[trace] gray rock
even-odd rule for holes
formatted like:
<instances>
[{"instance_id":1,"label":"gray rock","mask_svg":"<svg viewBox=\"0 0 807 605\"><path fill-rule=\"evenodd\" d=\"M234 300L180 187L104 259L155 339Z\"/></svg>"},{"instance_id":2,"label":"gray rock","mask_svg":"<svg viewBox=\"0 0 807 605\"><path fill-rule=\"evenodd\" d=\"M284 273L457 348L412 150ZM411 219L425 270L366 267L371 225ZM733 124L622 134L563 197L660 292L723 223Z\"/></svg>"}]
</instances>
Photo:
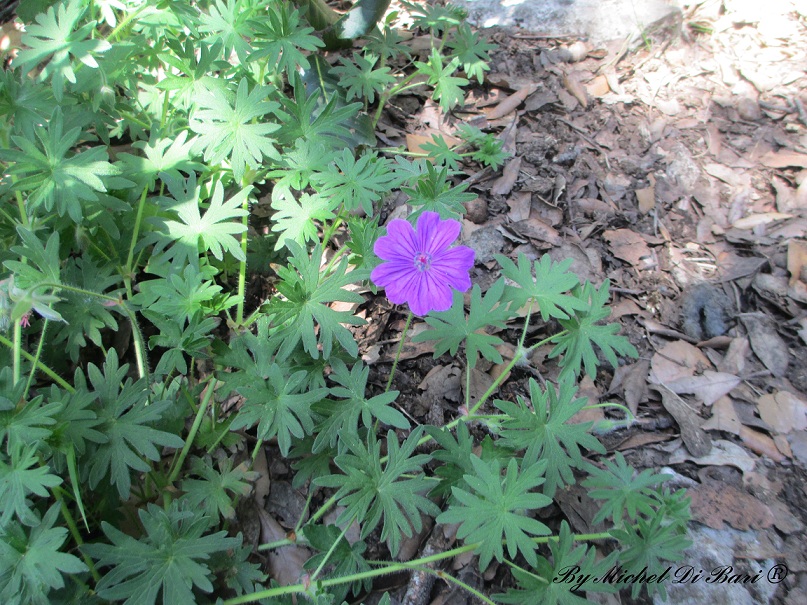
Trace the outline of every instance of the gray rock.
<instances>
[{"instance_id":1,"label":"gray rock","mask_svg":"<svg viewBox=\"0 0 807 605\"><path fill-rule=\"evenodd\" d=\"M452 0L452 3L467 10L472 24L482 27L501 26L518 26L527 30L554 35L569 35L585 38L595 44L640 33L660 21L680 12L675 0Z\"/></svg>"}]
</instances>

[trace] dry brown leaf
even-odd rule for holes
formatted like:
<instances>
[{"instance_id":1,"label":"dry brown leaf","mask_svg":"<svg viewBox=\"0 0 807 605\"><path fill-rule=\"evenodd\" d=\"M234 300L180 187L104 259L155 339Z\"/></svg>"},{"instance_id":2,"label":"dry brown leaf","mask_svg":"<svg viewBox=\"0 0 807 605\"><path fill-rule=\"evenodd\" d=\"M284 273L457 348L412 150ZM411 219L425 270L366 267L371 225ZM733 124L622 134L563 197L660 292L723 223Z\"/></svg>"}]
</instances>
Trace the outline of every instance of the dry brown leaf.
<instances>
[{"instance_id":1,"label":"dry brown leaf","mask_svg":"<svg viewBox=\"0 0 807 605\"><path fill-rule=\"evenodd\" d=\"M737 229L746 230L752 229L756 227L768 224L775 221L787 219L793 217L793 215L779 212L767 212L765 213L753 214L738 219L733 222L732 226Z\"/></svg>"},{"instance_id":2,"label":"dry brown leaf","mask_svg":"<svg viewBox=\"0 0 807 605\"><path fill-rule=\"evenodd\" d=\"M490 109L485 109L484 111L488 120L493 120L501 118L512 112L530 95L535 92L538 88L537 84L532 84L522 88L505 98L496 106Z\"/></svg>"},{"instance_id":3,"label":"dry brown leaf","mask_svg":"<svg viewBox=\"0 0 807 605\"><path fill-rule=\"evenodd\" d=\"M751 450L757 454L764 455L776 462L782 462L784 457L778 449L772 439L766 435L760 432L746 426L742 426L739 435L744 444Z\"/></svg>"},{"instance_id":4,"label":"dry brown leaf","mask_svg":"<svg viewBox=\"0 0 807 605\"><path fill-rule=\"evenodd\" d=\"M680 433L686 447L694 456L699 457L707 455L712 448L710 436L700 427L701 418L683 399L663 385L657 385L656 388L662 396L662 406L672 415L679 427Z\"/></svg>"},{"instance_id":5,"label":"dry brown leaf","mask_svg":"<svg viewBox=\"0 0 807 605\"><path fill-rule=\"evenodd\" d=\"M630 366L630 370L626 374L623 380L624 396L625 403L632 414L636 415L639 403L646 400L648 392L647 383L647 377L650 366L649 360L640 360Z\"/></svg>"},{"instance_id":6,"label":"dry brown leaf","mask_svg":"<svg viewBox=\"0 0 807 605\"><path fill-rule=\"evenodd\" d=\"M780 500L771 500L768 505L774 516L773 522L775 527L784 534L793 534L804 530L804 525L800 519L792 513L786 504Z\"/></svg>"},{"instance_id":7,"label":"dry brown leaf","mask_svg":"<svg viewBox=\"0 0 807 605\"><path fill-rule=\"evenodd\" d=\"M799 280L803 269L807 264L807 242L801 240L793 239L788 243L787 264L787 268L791 275L789 283L791 287Z\"/></svg>"},{"instance_id":8,"label":"dry brown leaf","mask_svg":"<svg viewBox=\"0 0 807 605\"><path fill-rule=\"evenodd\" d=\"M611 90L608 79L605 75L599 75L594 78L586 85L585 89L589 96L598 98L607 95Z\"/></svg>"},{"instance_id":9,"label":"dry brown leaf","mask_svg":"<svg viewBox=\"0 0 807 605\"><path fill-rule=\"evenodd\" d=\"M696 395L705 405L709 406L722 397L726 395L742 381L736 375L706 370L702 375L683 377L673 381L665 382L666 386L676 394L686 393Z\"/></svg>"},{"instance_id":10,"label":"dry brown leaf","mask_svg":"<svg viewBox=\"0 0 807 605\"><path fill-rule=\"evenodd\" d=\"M788 391L779 391L775 393L762 395L756 403L762 420L776 432L782 434L786 434L795 431L807 429L807 402Z\"/></svg>"},{"instance_id":11,"label":"dry brown leaf","mask_svg":"<svg viewBox=\"0 0 807 605\"><path fill-rule=\"evenodd\" d=\"M587 108L588 104L588 101L585 87L580 83L579 76L575 73L565 73L562 78L562 84L571 95L580 103L583 108Z\"/></svg>"},{"instance_id":12,"label":"dry brown leaf","mask_svg":"<svg viewBox=\"0 0 807 605\"><path fill-rule=\"evenodd\" d=\"M774 520L774 516L768 506L746 492L738 489L734 486L722 484L702 484L692 488L688 488L687 493L691 498L691 511L694 519L708 526L718 530L724 529L724 522L739 530L745 531L751 528L758 529L772 527Z\"/></svg>"},{"instance_id":13,"label":"dry brown leaf","mask_svg":"<svg viewBox=\"0 0 807 605\"><path fill-rule=\"evenodd\" d=\"M518 178L522 161L522 157L518 156L508 161L504 167L502 172L502 176L495 180L491 188L491 193L495 195L506 195L510 193Z\"/></svg>"},{"instance_id":14,"label":"dry brown leaf","mask_svg":"<svg viewBox=\"0 0 807 605\"><path fill-rule=\"evenodd\" d=\"M706 430L717 430L729 432L736 435L739 435L742 424L734 408L733 402L730 397L724 396L717 400L712 407L712 415L706 422L702 424L702 428Z\"/></svg>"},{"instance_id":15,"label":"dry brown leaf","mask_svg":"<svg viewBox=\"0 0 807 605\"><path fill-rule=\"evenodd\" d=\"M692 462L700 466L733 466L741 470L745 473L752 472L756 465L755 460L749 455L747 451L740 446L732 442L725 440L715 440L711 451L708 455L701 457L696 457L689 454L684 447L680 447L670 454L669 464L679 464L686 461Z\"/></svg>"},{"instance_id":16,"label":"dry brown leaf","mask_svg":"<svg viewBox=\"0 0 807 605\"><path fill-rule=\"evenodd\" d=\"M579 424L587 422L592 422L596 423L605 418L603 408L601 407L590 407L581 410L569 419L568 423ZM592 406L598 403L601 394L591 378L586 375L580 382L577 394L580 397L585 397L588 401L588 405Z\"/></svg>"},{"instance_id":17,"label":"dry brown leaf","mask_svg":"<svg viewBox=\"0 0 807 605\"><path fill-rule=\"evenodd\" d=\"M516 222L529 218L531 207L531 193L527 191L521 191L514 194L507 199L507 203L510 210L508 213L508 217L511 221Z\"/></svg>"},{"instance_id":18,"label":"dry brown leaf","mask_svg":"<svg viewBox=\"0 0 807 605\"><path fill-rule=\"evenodd\" d=\"M282 586L296 584L304 572L304 564L312 554L308 549L297 546L290 545L280 547L269 552L268 558L269 562L269 574ZM257 511L259 515L261 526L261 542L266 543L278 541L286 538L286 533L276 520L267 512L259 507Z\"/></svg>"},{"instance_id":19,"label":"dry brown leaf","mask_svg":"<svg viewBox=\"0 0 807 605\"><path fill-rule=\"evenodd\" d=\"M798 167L807 168L807 154L799 153L788 150L782 150L778 152L769 152L760 157L759 161L764 165L770 168L775 168Z\"/></svg>"},{"instance_id":20,"label":"dry brown leaf","mask_svg":"<svg viewBox=\"0 0 807 605\"><path fill-rule=\"evenodd\" d=\"M747 330L751 347L756 355L774 376L781 377L786 374L789 363L789 353L787 345L777 332L772 319L761 313L746 314L741 317L742 322Z\"/></svg>"},{"instance_id":21,"label":"dry brown leaf","mask_svg":"<svg viewBox=\"0 0 807 605\"><path fill-rule=\"evenodd\" d=\"M509 227L518 234L530 239L548 243L553 246L557 246L562 244L562 239L557 230L537 218L532 217L512 224Z\"/></svg>"},{"instance_id":22,"label":"dry brown leaf","mask_svg":"<svg viewBox=\"0 0 807 605\"><path fill-rule=\"evenodd\" d=\"M641 235L629 229L607 230L603 235L608 242L611 249L614 255L628 262L632 265L638 268L643 268L646 264L643 259L652 258L652 252Z\"/></svg>"},{"instance_id":23,"label":"dry brown leaf","mask_svg":"<svg viewBox=\"0 0 807 605\"><path fill-rule=\"evenodd\" d=\"M651 359L651 369L656 380L661 383L667 383L685 377L694 375L696 371L712 367L710 362L700 349L684 341L674 341L661 348Z\"/></svg>"},{"instance_id":24,"label":"dry brown leaf","mask_svg":"<svg viewBox=\"0 0 807 605\"><path fill-rule=\"evenodd\" d=\"M606 216L615 214L616 211L614 207L599 199L585 197L576 200L574 202L578 209L587 215L591 215L595 216L600 215Z\"/></svg>"},{"instance_id":25,"label":"dry brown leaf","mask_svg":"<svg viewBox=\"0 0 807 605\"><path fill-rule=\"evenodd\" d=\"M738 375L742 375L745 370L747 358L750 352L750 345L748 339L744 337L733 338L723 359L717 365L717 369L721 372Z\"/></svg>"},{"instance_id":26,"label":"dry brown leaf","mask_svg":"<svg viewBox=\"0 0 807 605\"><path fill-rule=\"evenodd\" d=\"M649 187L635 190L635 192L638 202L639 209L642 214L646 214L655 208L655 179L653 175L649 175L650 185Z\"/></svg>"}]
</instances>

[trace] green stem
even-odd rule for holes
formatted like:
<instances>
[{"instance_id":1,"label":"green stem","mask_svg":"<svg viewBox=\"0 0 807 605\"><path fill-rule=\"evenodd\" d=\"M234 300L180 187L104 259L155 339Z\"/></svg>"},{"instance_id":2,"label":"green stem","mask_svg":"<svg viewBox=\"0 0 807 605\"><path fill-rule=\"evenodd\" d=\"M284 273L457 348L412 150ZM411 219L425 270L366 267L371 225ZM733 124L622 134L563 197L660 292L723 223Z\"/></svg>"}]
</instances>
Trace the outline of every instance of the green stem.
<instances>
[{"instance_id":1,"label":"green stem","mask_svg":"<svg viewBox=\"0 0 807 605\"><path fill-rule=\"evenodd\" d=\"M398 94L403 91L412 80L420 74L417 70L403 79L397 84L389 89L379 100L378 107L372 121L373 128L375 128L379 120L384 107L389 100L396 94Z\"/></svg>"},{"instance_id":2,"label":"green stem","mask_svg":"<svg viewBox=\"0 0 807 605\"><path fill-rule=\"evenodd\" d=\"M321 581L321 586L326 587L359 581L410 569L414 567L423 568L432 563L451 558L464 553L472 551L479 547L480 543L472 543L443 552L413 560L407 563L395 562L391 563L385 562L377 563L384 568L352 574L338 578L326 579ZM290 586L278 587L226 600L223 605L236 605L253 602L263 599L289 594L304 593L306 589L304 583ZM573 541L578 542L611 539L609 531L590 534L578 534L572 536ZM547 544L550 540L557 541L560 536L544 536L530 539L534 544Z\"/></svg>"},{"instance_id":3,"label":"green stem","mask_svg":"<svg viewBox=\"0 0 807 605\"><path fill-rule=\"evenodd\" d=\"M21 354L22 350L21 341L21 330L20 319L14 321L13 332L13 341L12 350L13 354L12 367L12 376L13 384L17 384L21 378Z\"/></svg>"},{"instance_id":4,"label":"green stem","mask_svg":"<svg viewBox=\"0 0 807 605\"><path fill-rule=\"evenodd\" d=\"M402 332L399 344L393 364L385 389L385 393L389 391L395 374L407 332L413 316L411 309L408 314L404 328Z\"/></svg>"},{"instance_id":5,"label":"green stem","mask_svg":"<svg viewBox=\"0 0 807 605\"><path fill-rule=\"evenodd\" d=\"M37 360L27 352L22 349L20 352L22 356L29 361L33 362L36 367L60 386L72 394L76 392L73 386L68 383L51 369L43 363ZM0 336L0 344L2 344L14 352L14 343L1 335Z\"/></svg>"},{"instance_id":6,"label":"green stem","mask_svg":"<svg viewBox=\"0 0 807 605\"><path fill-rule=\"evenodd\" d=\"M134 227L127 257L126 264L124 268L124 284L125 282L128 297L131 298L133 293L131 285L131 281L134 269L132 265L134 256L134 252L137 242L145 204L146 197L148 192L148 187L144 187L139 200Z\"/></svg>"},{"instance_id":7,"label":"green stem","mask_svg":"<svg viewBox=\"0 0 807 605\"><path fill-rule=\"evenodd\" d=\"M34 358L34 364L29 374L25 389L23 393L23 399L25 399L31 386L36 370L36 365L39 361L44 342L44 338L49 321L47 318L45 318Z\"/></svg>"},{"instance_id":8,"label":"green stem","mask_svg":"<svg viewBox=\"0 0 807 605\"><path fill-rule=\"evenodd\" d=\"M351 517L338 537L331 546L316 569L310 577L310 582L314 582L319 575L329 559L354 521L354 517Z\"/></svg>"},{"instance_id":9,"label":"green stem","mask_svg":"<svg viewBox=\"0 0 807 605\"><path fill-rule=\"evenodd\" d=\"M241 249L244 260L239 262L238 291L238 300L236 318L237 325L241 327L244 317L245 291L246 273L246 262L248 238L248 221L249 217L248 212L249 208L248 201L249 197L245 196L242 203L242 207L245 213L242 219L244 230L241 236Z\"/></svg>"},{"instance_id":10,"label":"green stem","mask_svg":"<svg viewBox=\"0 0 807 605\"><path fill-rule=\"evenodd\" d=\"M212 398L214 392L218 381L214 378L208 384L204 399L198 409L195 418L185 442L184 446L175 462L173 470L169 476L168 483L171 484L175 482L182 468L183 463L193 444L196 435L203 420L204 415Z\"/></svg>"},{"instance_id":11,"label":"green stem","mask_svg":"<svg viewBox=\"0 0 807 605\"><path fill-rule=\"evenodd\" d=\"M146 9L150 7L150 3L145 2L134 11L126 16L105 38L106 41L110 41L116 38L120 32L124 29Z\"/></svg>"},{"instance_id":12,"label":"green stem","mask_svg":"<svg viewBox=\"0 0 807 605\"><path fill-rule=\"evenodd\" d=\"M68 508L63 496L63 490L57 486L53 491L54 498L59 502L62 515L77 546L81 547L84 543L74 519ZM82 554L82 557L96 583L100 581L101 577L95 568L91 558L79 548Z\"/></svg>"}]
</instances>

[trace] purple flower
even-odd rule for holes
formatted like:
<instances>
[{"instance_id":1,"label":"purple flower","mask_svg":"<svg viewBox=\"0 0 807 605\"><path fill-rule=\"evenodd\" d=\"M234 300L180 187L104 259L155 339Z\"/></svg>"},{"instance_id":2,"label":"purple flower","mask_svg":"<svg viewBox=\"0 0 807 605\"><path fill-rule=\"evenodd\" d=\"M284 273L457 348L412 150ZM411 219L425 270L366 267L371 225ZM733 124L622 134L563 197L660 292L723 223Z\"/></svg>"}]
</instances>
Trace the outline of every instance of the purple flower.
<instances>
[{"instance_id":1,"label":"purple flower","mask_svg":"<svg viewBox=\"0 0 807 605\"><path fill-rule=\"evenodd\" d=\"M422 317L431 311L447 311L452 305L452 288L464 292L471 287L469 272L474 263L474 251L466 246L448 247L458 238L461 228L460 223L454 220L440 220L438 212L424 212L418 217L416 229L406 220L396 219L387 224L387 235L379 238L374 245L374 253L385 262L373 269L371 279L377 286L385 288L387 298L394 304L408 303L413 313Z\"/></svg>"}]
</instances>

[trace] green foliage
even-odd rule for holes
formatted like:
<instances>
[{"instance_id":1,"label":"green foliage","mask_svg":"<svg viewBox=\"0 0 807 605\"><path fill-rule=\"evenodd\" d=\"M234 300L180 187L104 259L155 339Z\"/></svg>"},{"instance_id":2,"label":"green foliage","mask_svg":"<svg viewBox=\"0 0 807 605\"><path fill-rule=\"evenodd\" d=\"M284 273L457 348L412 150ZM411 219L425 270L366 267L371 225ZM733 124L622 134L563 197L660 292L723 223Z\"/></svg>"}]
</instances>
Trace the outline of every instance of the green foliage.
<instances>
[{"instance_id":1,"label":"green foliage","mask_svg":"<svg viewBox=\"0 0 807 605\"><path fill-rule=\"evenodd\" d=\"M610 315L610 309L606 307L609 295L610 283L607 279L599 289L587 282L582 288L578 286L573 290L573 294L584 305L584 310L579 310L570 319L559 319L559 322L566 332L553 338L556 344L550 355L550 359L563 354L561 362L564 371L578 376L583 366L586 374L592 378L596 377L596 368L600 363L593 347L595 343L612 367L618 367L617 353L638 358L638 353L633 345L624 337L616 335L619 330L618 324L601 325L597 323Z\"/></svg>"},{"instance_id":2,"label":"green foliage","mask_svg":"<svg viewBox=\"0 0 807 605\"><path fill-rule=\"evenodd\" d=\"M75 556L61 551L67 537L67 529L54 526L59 515L59 507L55 503L38 522L27 533L23 527L15 523L0 523L0 600L9 605L22 605L30 603L37 605L49 605L48 593L51 589L65 587L65 575L76 574L86 571L88 567Z\"/></svg>"},{"instance_id":3,"label":"green foliage","mask_svg":"<svg viewBox=\"0 0 807 605\"><path fill-rule=\"evenodd\" d=\"M500 279L482 296L478 285L473 285L469 314L465 315L462 294L454 290L452 307L448 311L432 313L424 319L433 329L421 333L412 338L414 342L436 340L434 355L435 358L447 352L455 356L460 346L464 341L467 363L470 368L475 367L479 355L495 363L502 363L502 357L495 347L503 343L501 339L483 331L488 327L505 328L504 322L511 316L508 307L500 303L504 288L504 280Z\"/></svg>"},{"instance_id":4,"label":"green foliage","mask_svg":"<svg viewBox=\"0 0 807 605\"><path fill-rule=\"evenodd\" d=\"M435 504L420 494L429 488L430 481L419 472L430 457L424 454L412 455L422 431L419 427L400 445L393 431L388 432L386 442L388 460L385 465L381 461L381 444L371 432L366 445L350 432L341 437L349 452L338 455L333 462L346 474L323 477L316 480L316 484L338 488L335 497L345 509L335 521L339 525L359 521L362 526L361 538L367 537L383 519L381 539L387 541L393 556L398 553L402 536L410 537L422 527L421 512L435 516L440 510ZM416 475L407 479L410 474Z\"/></svg>"},{"instance_id":5,"label":"green foliage","mask_svg":"<svg viewBox=\"0 0 807 605\"><path fill-rule=\"evenodd\" d=\"M481 570L485 569L493 558L501 562L504 557L502 541L506 540L508 554L512 559L519 552L532 566L537 564L536 545L529 537L549 534L551 530L542 523L526 515L525 511L539 509L551 504L551 498L530 491L544 482L543 474L546 464L542 462L525 465L520 469L517 461L513 459L508 463L505 474L501 477L501 466L498 460L484 461L472 454L470 459L475 473L463 476L471 491L454 486L451 493L459 503L437 517L439 523L461 523L456 537L463 539L468 543L479 543L476 552L480 555L479 565Z\"/></svg>"},{"instance_id":6,"label":"green foliage","mask_svg":"<svg viewBox=\"0 0 807 605\"><path fill-rule=\"evenodd\" d=\"M463 12L443 3L407 3L387 13L388 0L358 0L342 19L322 0L230 0L134 2L119 0L27 0L18 14L29 16L18 54L0 78L0 369L0 603L172 603L228 601L341 603L373 588L373 577L387 573L405 538L422 531L426 519L459 524L459 537L478 553L482 568L495 558L510 567L518 585L501 602L579 603L575 591L605 589L591 581L574 588L551 582L564 566L656 566L680 556L689 509L685 494L663 489L664 475L633 471L620 456L599 466L595 456L605 453L588 424L570 423L587 402L575 396L574 377L635 351L607 320L608 287L580 286L566 262L499 259L503 276L485 291L455 292L452 309L426 317L427 330L414 340L433 342L436 355L464 355L465 402L447 425L411 427L420 412L412 396L384 388L389 348L376 358L387 324L366 292L378 293L368 278L380 261L373 251L393 204L408 201L413 223L425 210L461 220L472 194L457 172L473 162L498 171L508 156L497 132L459 124L457 146L436 135L423 147L430 160L376 147L376 137L392 136L380 120L391 98L415 88L433 97L445 113L461 105L471 80L482 85L493 46L466 25ZM264 574L254 545L228 535L248 500L265 452L273 482L278 456L291 459L290 483L309 501L287 540L260 547L264 552L295 541L314 552L294 585L282 588ZM558 491L578 477L603 506L597 521L608 521L621 547L597 564L593 549L576 546L567 524L539 550L547 529L536 517ZM559 386L530 384L530 400L490 401L507 376L518 394L528 352L549 342L563 369ZM505 366L498 379L474 404L471 395L480 359ZM427 47L415 57L399 25L410 17ZM516 339L516 360L505 359L502 344ZM339 45L338 35L355 38L356 53ZM448 559L450 550L413 565ZM388 547L364 541L378 534ZM323 57L324 44L342 52Z\"/></svg>"},{"instance_id":7,"label":"green foliage","mask_svg":"<svg viewBox=\"0 0 807 605\"><path fill-rule=\"evenodd\" d=\"M160 593L164 603L195 603L192 587L209 594L213 589L207 562L214 553L240 546L241 539L228 537L225 531L205 535L210 525L210 520L194 511L182 509L176 501L166 510L151 504L137 513L145 533L138 539L123 533L108 523L102 522L103 531L110 543L87 544L83 549L100 564L111 568L98 583L97 592L103 598L123 601L127 604L155 604Z\"/></svg>"},{"instance_id":8,"label":"green foliage","mask_svg":"<svg viewBox=\"0 0 807 605\"><path fill-rule=\"evenodd\" d=\"M515 450L526 450L524 457L525 464L533 464L540 461L546 464L544 492L549 498L554 497L557 488L574 482L573 468L581 468L585 465L580 449L586 449L605 454L605 448L589 432L593 423L569 423L570 419L588 404L585 398L574 398L577 388L568 380L562 381L557 392L550 383L543 391L533 378L529 382L531 409L520 396L515 403L499 400L493 402L506 416L501 427L501 442Z\"/></svg>"}]
</instances>

